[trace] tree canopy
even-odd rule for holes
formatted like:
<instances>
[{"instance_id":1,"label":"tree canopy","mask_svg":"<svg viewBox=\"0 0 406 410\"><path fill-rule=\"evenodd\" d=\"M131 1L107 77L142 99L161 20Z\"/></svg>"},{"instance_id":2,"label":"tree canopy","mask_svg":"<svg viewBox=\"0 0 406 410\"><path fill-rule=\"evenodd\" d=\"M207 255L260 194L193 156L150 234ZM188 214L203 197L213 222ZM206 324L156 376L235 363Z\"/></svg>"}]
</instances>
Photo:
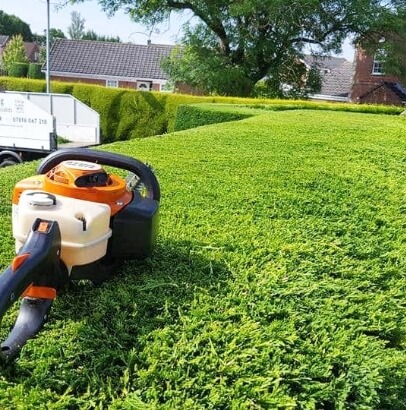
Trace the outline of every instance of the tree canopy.
<instances>
[{"instance_id":1,"label":"tree canopy","mask_svg":"<svg viewBox=\"0 0 406 410\"><path fill-rule=\"evenodd\" d=\"M32 41L32 33L29 25L17 17L13 15L9 15L0 10L0 34L5 35L11 36L19 34L23 35L22 36L24 41Z\"/></svg>"},{"instance_id":2,"label":"tree canopy","mask_svg":"<svg viewBox=\"0 0 406 410\"><path fill-rule=\"evenodd\" d=\"M81 14L75 11L71 11L71 23L69 27L68 28L68 33L71 39L81 39L83 36L85 32L85 19L81 18Z\"/></svg>"},{"instance_id":3,"label":"tree canopy","mask_svg":"<svg viewBox=\"0 0 406 410\"><path fill-rule=\"evenodd\" d=\"M7 44L4 50L2 57L2 66L4 70L9 71L11 67L14 63L28 63L28 59L26 55L23 38L22 35L14 35L11 39Z\"/></svg>"},{"instance_id":4,"label":"tree canopy","mask_svg":"<svg viewBox=\"0 0 406 410\"><path fill-rule=\"evenodd\" d=\"M73 11L71 14L71 23L68 29L68 33L71 39L78 39L99 41L110 42L119 42L121 41L119 37L114 37L102 35L97 34L94 30L85 30L85 19L81 17L80 13Z\"/></svg>"},{"instance_id":5,"label":"tree canopy","mask_svg":"<svg viewBox=\"0 0 406 410\"><path fill-rule=\"evenodd\" d=\"M152 27L167 20L173 12L189 11L196 19L196 24L190 24L185 28L182 49L171 61L168 67L171 74L179 80L185 77L190 84L208 91L223 94L247 95L251 93L255 84L264 77L278 76L289 69L297 76L296 67L301 56L311 49L316 53L328 53L340 51L344 39L351 35L356 42L374 45L383 34L395 35L404 24L406 13L406 2L402 0L320 0L183 0L97 0L106 12L112 14L122 8L136 22ZM85 0L71 0L71 3L79 3ZM275 79L270 83L279 83Z\"/></svg>"},{"instance_id":6,"label":"tree canopy","mask_svg":"<svg viewBox=\"0 0 406 410\"><path fill-rule=\"evenodd\" d=\"M121 42L120 38L118 36L116 37L101 35L97 34L94 30L88 30L83 34L82 39L85 40L89 40L107 42Z\"/></svg>"}]
</instances>

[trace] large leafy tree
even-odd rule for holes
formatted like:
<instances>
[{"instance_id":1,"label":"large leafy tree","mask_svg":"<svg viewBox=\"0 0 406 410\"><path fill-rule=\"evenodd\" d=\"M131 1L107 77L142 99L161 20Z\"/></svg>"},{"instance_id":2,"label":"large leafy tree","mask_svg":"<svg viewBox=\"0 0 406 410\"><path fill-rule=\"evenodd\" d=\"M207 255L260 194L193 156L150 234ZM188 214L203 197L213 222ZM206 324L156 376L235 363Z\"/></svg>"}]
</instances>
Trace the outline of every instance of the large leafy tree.
<instances>
[{"instance_id":1,"label":"large leafy tree","mask_svg":"<svg viewBox=\"0 0 406 410\"><path fill-rule=\"evenodd\" d=\"M171 13L187 11L196 17L196 24L186 26L182 51L172 58L168 68L174 77L187 80L190 84L208 91L217 93L247 95L251 93L255 84L264 77L276 77L270 83L277 83L277 77L288 69L296 76L301 69L299 60L303 53L311 48L320 53L328 53L340 50L344 39L351 35L358 43L366 40L371 44L384 33L397 33L406 17L406 0L204 0L97 0L103 9L110 14L122 8L133 20L151 27L167 20ZM70 0L71 4L85 1L83 0Z\"/></svg>"},{"instance_id":2,"label":"large leafy tree","mask_svg":"<svg viewBox=\"0 0 406 410\"><path fill-rule=\"evenodd\" d=\"M26 41L32 41L32 33L29 25L17 17L13 15L9 15L0 10L0 34L5 35L11 36L21 34L25 42Z\"/></svg>"}]
</instances>

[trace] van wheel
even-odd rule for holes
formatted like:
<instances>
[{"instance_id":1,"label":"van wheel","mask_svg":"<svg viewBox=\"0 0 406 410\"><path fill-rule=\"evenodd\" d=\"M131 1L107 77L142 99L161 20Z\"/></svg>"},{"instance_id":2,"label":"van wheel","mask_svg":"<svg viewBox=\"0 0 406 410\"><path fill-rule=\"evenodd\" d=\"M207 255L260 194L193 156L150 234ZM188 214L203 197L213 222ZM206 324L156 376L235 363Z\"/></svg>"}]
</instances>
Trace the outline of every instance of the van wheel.
<instances>
[{"instance_id":1,"label":"van wheel","mask_svg":"<svg viewBox=\"0 0 406 410\"><path fill-rule=\"evenodd\" d=\"M17 164L18 163L11 158L7 158L3 160L0 164L0 168L6 167L8 166L12 166Z\"/></svg>"}]
</instances>

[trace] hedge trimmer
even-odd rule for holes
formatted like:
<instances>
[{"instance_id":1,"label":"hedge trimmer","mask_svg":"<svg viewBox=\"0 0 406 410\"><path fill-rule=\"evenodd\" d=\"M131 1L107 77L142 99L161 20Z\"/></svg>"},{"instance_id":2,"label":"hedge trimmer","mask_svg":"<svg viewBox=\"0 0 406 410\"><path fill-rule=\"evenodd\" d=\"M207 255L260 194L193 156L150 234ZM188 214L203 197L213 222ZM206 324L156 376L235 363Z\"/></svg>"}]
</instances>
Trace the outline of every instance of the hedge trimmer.
<instances>
[{"instance_id":1,"label":"hedge trimmer","mask_svg":"<svg viewBox=\"0 0 406 410\"><path fill-rule=\"evenodd\" d=\"M46 320L52 304L61 288L71 280L87 279L98 284L108 278L117 268L122 261L127 259L144 258L150 254L154 246L158 229L158 216L160 193L158 181L149 167L138 160L121 155L86 149L67 149L54 152L43 160L37 170L37 175L22 180L14 187L12 203L12 223L17 253L11 264L0 277L0 319L21 295L22 300L18 316L14 326L7 338L1 345L1 357L8 359L15 358L26 341L37 334ZM102 166L113 167L129 171L131 176L126 180L117 175L107 173Z\"/></svg>"}]
</instances>

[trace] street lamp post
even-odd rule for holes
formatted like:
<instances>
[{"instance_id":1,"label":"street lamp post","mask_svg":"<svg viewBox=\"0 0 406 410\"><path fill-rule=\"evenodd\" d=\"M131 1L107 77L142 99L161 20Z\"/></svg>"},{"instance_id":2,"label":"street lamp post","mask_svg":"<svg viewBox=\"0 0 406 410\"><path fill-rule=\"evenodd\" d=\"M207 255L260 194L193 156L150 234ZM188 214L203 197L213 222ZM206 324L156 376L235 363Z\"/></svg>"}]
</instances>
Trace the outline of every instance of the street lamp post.
<instances>
[{"instance_id":1,"label":"street lamp post","mask_svg":"<svg viewBox=\"0 0 406 410\"><path fill-rule=\"evenodd\" d=\"M47 21L46 42L46 91L49 95L50 91L50 0L47 0Z\"/></svg>"}]
</instances>

